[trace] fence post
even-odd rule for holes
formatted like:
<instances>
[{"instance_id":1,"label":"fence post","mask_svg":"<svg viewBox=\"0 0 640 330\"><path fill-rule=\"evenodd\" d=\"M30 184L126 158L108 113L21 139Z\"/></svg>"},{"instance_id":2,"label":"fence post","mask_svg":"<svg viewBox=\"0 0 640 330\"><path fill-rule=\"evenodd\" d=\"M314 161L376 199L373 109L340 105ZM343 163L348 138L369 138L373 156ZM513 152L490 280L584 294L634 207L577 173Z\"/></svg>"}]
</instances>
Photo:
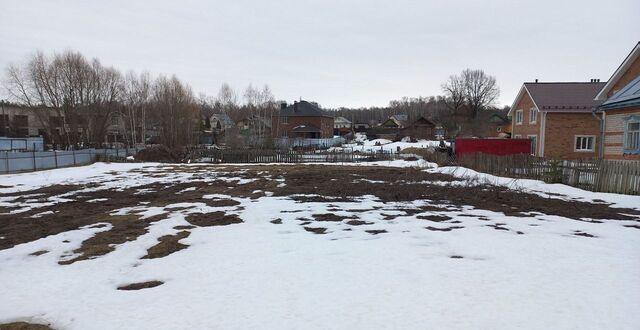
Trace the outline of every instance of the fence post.
<instances>
[{"instance_id":1,"label":"fence post","mask_svg":"<svg viewBox=\"0 0 640 330\"><path fill-rule=\"evenodd\" d=\"M9 163L8 152L4 152L5 154L6 173L9 173Z\"/></svg>"},{"instance_id":2,"label":"fence post","mask_svg":"<svg viewBox=\"0 0 640 330\"><path fill-rule=\"evenodd\" d=\"M53 150L54 156L54 160L55 168L58 168L58 159L56 150Z\"/></svg>"},{"instance_id":3,"label":"fence post","mask_svg":"<svg viewBox=\"0 0 640 330\"><path fill-rule=\"evenodd\" d=\"M75 149L72 149L73 159L73 164L76 165L76 160Z\"/></svg>"},{"instance_id":4,"label":"fence post","mask_svg":"<svg viewBox=\"0 0 640 330\"><path fill-rule=\"evenodd\" d=\"M36 171L37 170L36 163L35 151L32 151L33 167L33 171Z\"/></svg>"}]
</instances>

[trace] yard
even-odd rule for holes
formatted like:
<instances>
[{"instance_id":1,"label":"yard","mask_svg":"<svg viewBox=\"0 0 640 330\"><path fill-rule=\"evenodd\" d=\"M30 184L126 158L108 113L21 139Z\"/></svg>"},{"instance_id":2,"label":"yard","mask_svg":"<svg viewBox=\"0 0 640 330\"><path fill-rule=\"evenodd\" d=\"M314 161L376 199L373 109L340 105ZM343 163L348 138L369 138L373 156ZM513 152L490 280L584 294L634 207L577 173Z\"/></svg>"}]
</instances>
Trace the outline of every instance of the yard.
<instances>
[{"instance_id":1,"label":"yard","mask_svg":"<svg viewBox=\"0 0 640 330\"><path fill-rule=\"evenodd\" d=\"M436 168L422 161L394 161L362 165L271 165L102 164L0 177L0 324L44 324L53 329L450 329L579 329L636 328L640 320L640 196L593 193L562 185L494 177L452 167Z\"/></svg>"}]
</instances>

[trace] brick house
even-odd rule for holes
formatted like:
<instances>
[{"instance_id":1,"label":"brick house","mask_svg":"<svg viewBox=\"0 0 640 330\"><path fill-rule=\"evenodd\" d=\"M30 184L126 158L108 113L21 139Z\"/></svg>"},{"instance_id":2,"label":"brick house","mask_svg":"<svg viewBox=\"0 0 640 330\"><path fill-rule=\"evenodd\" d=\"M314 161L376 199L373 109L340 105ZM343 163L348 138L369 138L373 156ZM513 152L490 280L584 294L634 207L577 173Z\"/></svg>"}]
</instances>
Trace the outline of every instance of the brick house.
<instances>
[{"instance_id":1,"label":"brick house","mask_svg":"<svg viewBox=\"0 0 640 330\"><path fill-rule=\"evenodd\" d=\"M605 101L598 107L598 112L601 116L603 125L602 135L603 159L619 159L640 160L640 41L614 73L608 82L594 98L599 101Z\"/></svg>"},{"instance_id":2,"label":"brick house","mask_svg":"<svg viewBox=\"0 0 640 330\"><path fill-rule=\"evenodd\" d=\"M600 120L591 113L603 102L594 99L597 93L603 88L605 84L594 78L591 82L569 82L547 83L532 82L524 83L512 105L509 115L512 119L512 138L528 138L532 140L531 153L538 156L555 159L568 159L595 158L598 154L598 141Z\"/></svg>"},{"instance_id":3,"label":"brick house","mask_svg":"<svg viewBox=\"0 0 640 330\"><path fill-rule=\"evenodd\" d=\"M334 118L323 113L316 104L305 101L295 101L292 105L288 105L282 102L278 115L273 117L272 124L272 137L276 138L280 137L297 138L333 138Z\"/></svg>"}]
</instances>

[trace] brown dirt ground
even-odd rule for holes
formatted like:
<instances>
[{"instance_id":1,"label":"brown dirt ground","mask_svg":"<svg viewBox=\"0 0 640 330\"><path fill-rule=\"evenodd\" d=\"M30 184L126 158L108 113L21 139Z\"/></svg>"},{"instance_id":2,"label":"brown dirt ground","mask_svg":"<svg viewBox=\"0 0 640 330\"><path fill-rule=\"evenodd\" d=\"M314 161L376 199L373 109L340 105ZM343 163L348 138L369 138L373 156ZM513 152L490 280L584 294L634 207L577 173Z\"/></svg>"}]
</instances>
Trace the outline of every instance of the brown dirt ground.
<instances>
[{"instance_id":1,"label":"brown dirt ground","mask_svg":"<svg viewBox=\"0 0 640 330\"><path fill-rule=\"evenodd\" d=\"M0 324L0 330L55 330L47 325L38 324L23 322L14 322L10 323Z\"/></svg>"},{"instance_id":2,"label":"brown dirt ground","mask_svg":"<svg viewBox=\"0 0 640 330\"><path fill-rule=\"evenodd\" d=\"M12 209L0 206L0 236L6 237L0 241L0 250L48 236L90 225L101 223L112 223L113 229L101 232L84 242L82 247L74 252L82 254L66 263L96 257L112 251L112 244L119 244L134 239L147 232L147 228L152 222L164 219L165 215L144 219L138 215L114 216L110 215L114 210L139 205L163 207L170 204L185 202L198 202L213 206L238 206L238 202L230 199L203 199L206 194L223 194L238 198L259 198L266 191L302 202L355 202L364 195L373 195L383 202L403 202L422 199L431 201L431 205L420 207L394 207L388 210L399 210L410 216L427 212L461 210L460 206L466 205L516 216L529 216L527 212L536 212L584 221L594 221L589 219L613 219L639 221L634 215L640 215L636 210L609 207L605 204L554 199L489 185L477 186L446 186L430 184L431 180L449 182L459 180L448 175L427 173L416 169L398 168L308 165L284 166L190 166L172 165L144 174L156 177L165 177L175 172L193 173L190 181L183 183L156 183L118 190L114 189L77 193L67 197L74 200L15 214L8 214ZM75 192L81 189L95 187L96 183L80 185L55 185L20 193L0 194L4 197L12 196L21 201L45 201L52 197ZM220 211L207 214L190 214L186 219L193 225L200 226L223 225L243 222L238 216ZM228 176L255 180L246 184L239 184L215 178L214 174L223 170L229 172ZM286 187L278 187L280 182L264 177L285 178ZM45 211L54 211L37 218L29 218L34 215ZM91 203L86 201L105 197L106 201ZM386 182L382 183L367 182L360 179ZM195 190L180 192L193 186ZM144 189L150 190L144 193L138 193ZM312 232L321 230L311 227ZM214 181L203 182L206 178ZM134 170L141 173L146 173L142 170ZM256 194L255 190L264 191ZM371 209L361 209L365 212Z\"/></svg>"},{"instance_id":3,"label":"brown dirt ground","mask_svg":"<svg viewBox=\"0 0 640 330\"><path fill-rule=\"evenodd\" d=\"M132 283L131 284L120 286L116 289L121 290L139 290L148 288L152 288L164 284L164 282L160 281L150 281L146 282Z\"/></svg>"},{"instance_id":4,"label":"brown dirt ground","mask_svg":"<svg viewBox=\"0 0 640 330\"><path fill-rule=\"evenodd\" d=\"M175 252L188 248L188 245L183 244L178 241L185 238L190 235L190 231L181 231L174 235L166 235L158 238L159 243L153 246L147 250L147 254L141 259L148 259L161 258L169 255Z\"/></svg>"}]
</instances>

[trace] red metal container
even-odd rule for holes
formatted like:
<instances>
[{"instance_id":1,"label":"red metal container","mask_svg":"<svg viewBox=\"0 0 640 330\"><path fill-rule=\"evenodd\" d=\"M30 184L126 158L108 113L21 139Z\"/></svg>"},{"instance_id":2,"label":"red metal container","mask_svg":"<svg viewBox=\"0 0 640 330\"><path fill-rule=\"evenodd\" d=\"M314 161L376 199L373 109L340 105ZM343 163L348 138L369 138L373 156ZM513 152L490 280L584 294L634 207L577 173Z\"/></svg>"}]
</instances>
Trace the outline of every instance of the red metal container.
<instances>
[{"instance_id":1,"label":"red metal container","mask_svg":"<svg viewBox=\"0 0 640 330\"><path fill-rule=\"evenodd\" d=\"M497 155L528 154L531 152L531 139L485 139L463 138L459 138L455 140L455 152L456 156L468 153L481 153Z\"/></svg>"}]
</instances>

